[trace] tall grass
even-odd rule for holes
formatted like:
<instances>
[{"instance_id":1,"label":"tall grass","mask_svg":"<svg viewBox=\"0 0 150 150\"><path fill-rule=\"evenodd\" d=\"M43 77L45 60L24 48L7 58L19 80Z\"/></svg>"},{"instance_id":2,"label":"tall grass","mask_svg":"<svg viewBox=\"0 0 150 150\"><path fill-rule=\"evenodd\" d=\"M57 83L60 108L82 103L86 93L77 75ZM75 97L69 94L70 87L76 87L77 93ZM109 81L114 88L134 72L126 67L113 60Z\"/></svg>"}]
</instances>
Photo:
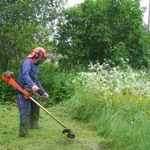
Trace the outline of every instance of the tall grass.
<instances>
[{"instance_id":1,"label":"tall grass","mask_svg":"<svg viewBox=\"0 0 150 150\"><path fill-rule=\"evenodd\" d=\"M80 120L80 121L89 122L91 125L97 132L101 140L100 145L106 149L118 150L122 149L123 150L145 150L149 149L150 145L150 132L149 128L150 118L150 84L149 73L142 71L135 71L126 65L121 67L117 66L112 68L107 62L101 65L98 63L94 65L92 64L89 65L89 71L79 73L77 77L73 81L75 88L75 93L70 100L66 104L73 118Z\"/></svg>"}]
</instances>

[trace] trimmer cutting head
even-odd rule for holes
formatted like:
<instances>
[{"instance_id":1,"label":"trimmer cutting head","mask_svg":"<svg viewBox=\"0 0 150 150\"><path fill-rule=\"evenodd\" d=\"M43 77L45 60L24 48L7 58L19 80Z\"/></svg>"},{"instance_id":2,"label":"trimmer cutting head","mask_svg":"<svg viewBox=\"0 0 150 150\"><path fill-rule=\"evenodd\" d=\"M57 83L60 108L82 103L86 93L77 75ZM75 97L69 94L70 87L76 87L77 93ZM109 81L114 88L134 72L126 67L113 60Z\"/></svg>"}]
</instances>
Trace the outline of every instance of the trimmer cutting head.
<instances>
[{"instance_id":1,"label":"trimmer cutting head","mask_svg":"<svg viewBox=\"0 0 150 150\"><path fill-rule=\"evenodd\" d=\"M75 136L71 130L66 128L62 131L63 134L68 133L67 136L69 138L75 138Z\"/></svg>"}]
</instances>

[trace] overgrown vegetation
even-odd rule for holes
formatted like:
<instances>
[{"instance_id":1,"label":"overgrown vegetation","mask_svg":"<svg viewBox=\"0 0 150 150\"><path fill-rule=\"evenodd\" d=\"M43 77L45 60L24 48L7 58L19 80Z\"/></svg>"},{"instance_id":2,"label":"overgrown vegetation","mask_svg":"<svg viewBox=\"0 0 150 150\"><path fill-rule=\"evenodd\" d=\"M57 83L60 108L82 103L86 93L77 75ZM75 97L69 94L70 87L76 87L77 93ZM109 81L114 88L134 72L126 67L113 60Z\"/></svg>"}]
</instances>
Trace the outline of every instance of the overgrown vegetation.
<instances>
[{"instance_id":1,"label":"overgrown vegetation","mask_svg":"<svg viewBox=\"0 0 150 150\"><path fill-rule=\"evenodd\" d=\"M128 66L124 65L124 69L118 66L111 68L109 64L105 63L101 66L98 62L97 64L90 64L88 72L82 72L75 78L73 82L75 86L75 93L70 100L65 103L65 106L68 106L67 109L70 109L70 113L73 117L75 119L85 122L91 122L91 127L95 129L100 137L103 139L100 143L101 146L107 147L106 149L118 150L122 149L125 150L138 149L142 150L146 150L150 147L149 140L150 136L149 127L150 117L149 119L150 111L150 97L149 82L150 84L149 72L141 71L135 71Z\"/></svg>"}]
</instances>

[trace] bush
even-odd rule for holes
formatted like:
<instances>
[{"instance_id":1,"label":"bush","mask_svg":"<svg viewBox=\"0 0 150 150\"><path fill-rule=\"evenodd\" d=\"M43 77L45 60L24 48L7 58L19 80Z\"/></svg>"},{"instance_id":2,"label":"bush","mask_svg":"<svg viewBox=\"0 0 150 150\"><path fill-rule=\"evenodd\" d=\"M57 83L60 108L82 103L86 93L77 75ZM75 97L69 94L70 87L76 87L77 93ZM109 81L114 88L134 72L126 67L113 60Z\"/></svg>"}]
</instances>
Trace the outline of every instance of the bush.
<instances>
[{"instance_id":1,"label":"bush","mask_svg":"<svg viewBox=\"0 0 150 150\"><path fill-rule=\"evenodd\" d=\"M0 79L0 104L3 104L12 102L16 102L16 94L15 89L14 89L9 85Z\"/></svg>"},{"instance_id":2,"label":"bush","mask_svg":"<svg viewBox=\"0 0 150 150\"><path fill-rule=\"evenodd\" d=\"M72 81L75 75L75 73L73 72L68 73L66 72L60 72L58 65L54 63L48 62L47 62L43 64L39 67L40 71L39 77L42 85L47 92L50 96L51 100L55 103L62 102L60 101L66 100L70 98L74 90L73 89Z\"/></svg>"},{"instance_id":3,"label":"bush","mask_svg":"<svg viewBox=\"0 0 150 150\"><path fill-rule=\"evenodd\" d=\"M11 103L13 103L17 101L16 94L16 90L5 82L0 78L0 104ZM17 78L19 67L18 63L20 63L16 60L13 60L9 67L8 71L14 72L15 78ZM0 74L2 75L3 72L1 70ZM6 69L5 71L7 71Z\"/></svg>"}]
</instances>

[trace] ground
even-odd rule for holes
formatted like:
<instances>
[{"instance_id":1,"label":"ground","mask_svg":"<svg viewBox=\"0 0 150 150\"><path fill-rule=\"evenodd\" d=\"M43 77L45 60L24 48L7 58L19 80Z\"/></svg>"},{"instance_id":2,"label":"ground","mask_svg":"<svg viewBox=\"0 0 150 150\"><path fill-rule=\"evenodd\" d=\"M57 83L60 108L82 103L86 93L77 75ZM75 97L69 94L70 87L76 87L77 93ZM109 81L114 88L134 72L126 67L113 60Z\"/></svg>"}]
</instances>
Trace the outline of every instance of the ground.
<instances>
[{"instance_id":1,"label":"ground","mask_svg":"<svg viewBox=\"0 0 150 150\"><path fill-rule=\"evenodd\" d=\"M66 126L72 130L75 135L75 139L69 138L64 134L62 134L62 130L65 129L53 119L45 112L41 109L40 116L40 129L38 130L30 130L29 133L29 137L25 138L21 138L18 136L19 120L19 115L17 106L5 105L0 105L0 119L1 117L0 126L0 150L102 150L99 146L99 139L94 131L90 129L86 123L82 123L74 120L70 117L66 111L60 107L54 107L48 108L48 109L51 113Z\"/></svg>"}]
</instances>

